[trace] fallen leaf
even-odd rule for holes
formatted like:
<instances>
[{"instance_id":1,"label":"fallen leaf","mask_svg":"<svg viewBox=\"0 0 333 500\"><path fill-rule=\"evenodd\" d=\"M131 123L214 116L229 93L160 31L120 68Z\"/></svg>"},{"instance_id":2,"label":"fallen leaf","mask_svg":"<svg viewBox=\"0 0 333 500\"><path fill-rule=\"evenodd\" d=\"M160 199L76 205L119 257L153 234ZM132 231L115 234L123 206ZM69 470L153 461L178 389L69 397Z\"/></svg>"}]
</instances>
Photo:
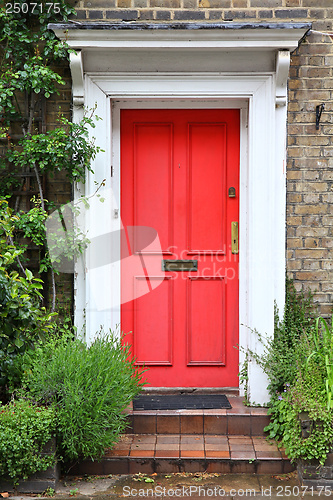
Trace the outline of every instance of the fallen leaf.
<instances>
[{"instance_id":1,"label":"fallen leaf","mask_svg":"<svg viewBox=\"0 0 333 500\"><path fill-rule=\"evenodd\" d=\"M2 492L1 494L0 492L0 496L3 498L8 498L10 496L8 492Z\"/></svg>"}]
</instances>

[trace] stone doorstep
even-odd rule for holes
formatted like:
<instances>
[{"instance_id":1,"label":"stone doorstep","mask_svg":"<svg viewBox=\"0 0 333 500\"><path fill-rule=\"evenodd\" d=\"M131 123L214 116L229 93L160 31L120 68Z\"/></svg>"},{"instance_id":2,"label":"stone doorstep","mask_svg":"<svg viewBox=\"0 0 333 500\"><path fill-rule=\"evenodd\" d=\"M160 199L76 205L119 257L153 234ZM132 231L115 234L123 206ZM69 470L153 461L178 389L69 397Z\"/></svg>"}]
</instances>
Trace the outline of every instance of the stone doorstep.
<instances>
[{"instance_id":1,"label":"stone doorstep","mask_svg":"<svg viewBox=\"0 0 333 500\"><path fill-rule=\"evenodd\" d=\"M120 474L132 474L143 473L147 474L160 473L164 474L169 473L188 472L192 473L201 472L225 474L242 474L275 475L286 474L294 471L295 469L288 460L254 460L251 462L247 460L204 459L192 458L184 459L156 458L104 458L99 462L83 461L71 469L71 475L97 475Z\"/></svg>"},{"instance_id":2,"label":"stone doorstep","mask_svg":"<svg viewBox=\"0 0 333 500\"><path fill-rule=\"evenodd\" d=\"M130 408L127 410L128 414L128 422L127 433L151 434L160 433L165 434L169 433L174 434L210 434L260 436L264 436L264 429L268 424L270 419L267 413L267 408L255 407L246 407L243 403L243 398L235 396L229 398L232 405L232 409L200 410L171 410L165 411L161 410L151 411L135 411Z\"/></svg>"},{"instance_id":3,"label":"stone doorstep","mask_svg":"<svg viewBox=\"0 0 333 500\"><path fill-rule=\"evenodd\" d=\"M122 435L121 440L112 449L107 451L101 461L84 460L71 468L71 474L80 475L135 474L139 472L149 474L155 473L204 472L227 474L270 474L274 475L290 473L296 468L291 465L285 454L278 449L276 443L267 443L264 437L231 436L211 435L171 435L165 434L149 435L145 434L135 435Z\"/></svg>"}]
</instances>

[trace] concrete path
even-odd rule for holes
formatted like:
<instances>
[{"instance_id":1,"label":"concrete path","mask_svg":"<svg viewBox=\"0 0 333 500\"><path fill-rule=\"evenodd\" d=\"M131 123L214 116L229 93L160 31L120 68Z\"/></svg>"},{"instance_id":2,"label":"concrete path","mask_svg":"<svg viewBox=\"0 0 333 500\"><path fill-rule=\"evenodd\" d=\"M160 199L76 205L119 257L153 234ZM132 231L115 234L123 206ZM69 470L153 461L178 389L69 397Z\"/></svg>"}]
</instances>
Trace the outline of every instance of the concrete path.
<instances>
[{"instance_id":1,"label":"concrete path","mask_svg":"<svg viewBox=\"0 0 333 500\"><path fill-rule=\"evenodd\" d=\"M47 498L51 498L63 500L114 500L127 498L132 499L153 498L166 500L191 498L193 500L199 500L207 498L224 498L238 500L242 498L265 499L272 499L277 500L283 498L295 499L326 498L333 496L333 492L326 490L318 491L302 488L295 473L277 476L265 475L197 473L178 473L176 474L156 474L148 475L144 474L103 476L69 476L62 478L56 492L48 492ZM29 500L37 496L19 495L9 497L10 500Z\"/></svg>"}]
</instances>

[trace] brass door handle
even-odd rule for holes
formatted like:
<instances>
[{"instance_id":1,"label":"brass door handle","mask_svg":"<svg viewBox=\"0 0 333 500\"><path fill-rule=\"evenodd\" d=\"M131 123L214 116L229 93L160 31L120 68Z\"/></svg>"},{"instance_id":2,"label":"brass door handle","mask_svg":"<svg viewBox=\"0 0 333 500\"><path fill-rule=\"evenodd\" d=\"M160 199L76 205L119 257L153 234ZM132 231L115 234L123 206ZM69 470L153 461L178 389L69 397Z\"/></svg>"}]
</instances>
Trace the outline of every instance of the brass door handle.
<instances>
[{"instance_id":1,"label":"brass door handle","mask_svg":"<svg viewBox=\"0 0 333 500\"><path fill-rule=\"evenodd\" d=\"M237 221L233 221L232 223L231 221L231 250L232 254L238 254L239 252L239 244L238 227L238 223Z\"/></svg>"}]
</instances>

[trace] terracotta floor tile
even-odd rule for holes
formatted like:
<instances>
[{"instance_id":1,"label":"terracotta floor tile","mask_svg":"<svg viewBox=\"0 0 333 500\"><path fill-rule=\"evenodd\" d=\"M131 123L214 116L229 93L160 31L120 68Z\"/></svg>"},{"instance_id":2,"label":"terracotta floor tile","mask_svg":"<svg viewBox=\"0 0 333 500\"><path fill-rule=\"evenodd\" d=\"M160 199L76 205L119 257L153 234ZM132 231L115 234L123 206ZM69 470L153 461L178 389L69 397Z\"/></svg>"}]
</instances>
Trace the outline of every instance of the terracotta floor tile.
<instances>
[{"instance_id":1,"label":"terracotta floor tile","mask_svg":"<svg viewBox=\"0 0 333 500\"><path fill-rule=\"evenodd\" d=\"M204 411L203 409L203 414L206 415L226 416L227 412L227 410L225 409L205 409Z\"/></svg>"},{"instance_id":2,"label":"terracotta floor tile","mask_svg":"<svg viewBox=\"0 0 333 500\"><path fill-rule=\"evenodd\" d=\"M227 418L226 416L214 415L205 415L204 418L204 433L207 434L226 434L227 432Z\"/></svg>"},{"instance_id":3,"label":"terracotta floor tile","mask_svg":"<svg viewBox=\"0 0 333 500\"><path fill-rule=\"evenodd\" d=\"M121 443L119 444L118 442L118 444L114 446L110 449L110 451L113 450L111 451L118 450L129 450L131 446L131 443Z\"/></svg>"},{"instance_id":4,"label":"terracotta floor tile","mask_svg":"<svg viewBox=\"0 0 333 500\"><path fill-rule=\"evenodd\" d=\"M180 410L180 412L179 412L181 416L186 415L193 415L202 416L204 412L204 410L192 409L182 409L184 410Z\"/></svg>"},{"instance_id":5,"label":"terracotta floor tile","mask_svg":"<svg viewBox=\"0 0 333 500\"><path fill-rule=\"evenodd\" d=\"M255 453L250 451L243 451L245 452L239 451L231 451L231 459L237 459L248 460L255 459Z\"/></svg>"},{"instance_id":6,"label":"terracotta floor tile","mask_svg":"<svg viewBox=\"0 0 333 500\"><path fill-rule=\"evenodd\" d=\"M214 451L229 451L229 447L227 443L225 444L212 444L206 443L205 446L205 450Z\"/></svg>"},{"instance_id":7,"label":"terracotta floor tile","mask_svg":"<svg viewBox=\"0 0 333 500\"><path fill-rule=\"evenodd\" d=\"M161 440L166 439L164 440L171 441L173 439L180 439L180 434L157 434L156 437L157 440Z\"/></svg>"},{"instance_id":8,"label":"terracotta floor tile","mask_svg":"<svg viewBox=\"0 0 333 500\"><path fill-rule=\"evenodd\" d=\"M160 433L165 434L175 434L180 433L180 419L179 415L166 416L164 415L158 415L157 418L157 433L160 434Z\"/></svg>"},{"instance_id":9,"label":"terracotta floor tile","mask_svg":"<svg viewBox=\"0 0 333 500\"><path fill-rule=\"evenodd\" d=\"M182 434L203 434L203 414L199 415L181 415L180 419L181 431Z\"/></svg>"},{"instance_id":10,"label":"terracotta floor tile","mask_svg":"<svg viewBox=\"0 0 333 500\"><path fill-rule=\"evenodd\" d=\"M155 448L155 444L153 443L136 443L134 441L131 447L131 450L150 450Z\"/></svg>"},{"instance_id":11,"label":"terracotta floor tile","mask_svg":"<svg viewBox=\"0 0 333 500\"><path fill-rule=\"evenodd\" d=\"M161 442L170 443L175 443L180 441L180 434L172 434L168 435L162 434L158 434L156 437L158 442L163 443Z\"/></svg>"},{"instance_id":12,"label":"terracotta floor tile","mask_svg":"<svg viewBox=\"0 0 333 500\"><path fill-rule=\"evenodd\" d=\"M166 417L175 416L179 416L181 411L179 410L157 410L156 413L157 417L162 416Z\"/></svg>"},{"instance_id":13,"label":"terracotta floor tile","mask_svg":"<svg viewBox=\"0 0 333 500\"><path fill-rule=\"evenodd\" d=\"M180 449L183 450L204 450L204 444L202 443L181 443L180 445Z\"/></svg>"},{"instance_id":14,"label":"terracotta floor tile","mask_svg":"<svg viewBox=\"0 0 333 500\"><path fill-rule=\"evenodd\" d=\"M251 407L251 414L254 415L267 415L268 409L269 408L261 407Z\"/></svg>"},{"instance_id":15,"label":"terracotta floor tile","mask_svg":"<svg viewBox=\"0 0 333 500\"><path fill-rule=\"evenodd\" d=\"M205 435L205 442L211 444L217 444L224 443L228 443L228 438L227 436L211 435Z\"/></svg>"},{"instance_id":16,"label":"terracotta floor tile","mask_svg":"<svg viewBox=\"0 0 333 500\"><path fill-rule=\"evenodd\" d=\"M279 451L256 451L256 457L259 459L281 459L281 455Z\"/></svg>"},{"instance_id":17,"label":"terracotta floor tile","mask_svg":"<svg viewBox=\"0 0 333 500\"><path fill-rule=\"evenodd\" d=\"M157 443L156 446L156 450L179 450L180 445L178 444L180 443L171 443L173 444L167 443Z\"/></svg>"},{"instance_id":18,"label":"terracotta floor tile","mask_svg":"<svg viewBox=\"0 0 333 500\"><path fill-rule=\"evenodd\" d=\"M260 444L258 445L254 444L254 447L256 451L278 451L278 447L276 446Z\"/></svg>"},{"instance_id":19,"label":"terracotta floor tile","mask_svg":"<svg viewBox=\"0 0 333 500\"><path fill-rule=\"evenodd\" d=\"M200 436L194 434L190 435L181 435L181 443L203 443L204 441L204 437L199 435Z\"/></svg>"},{"instance_id":20,"label":"terracotta floor tile","mask_svg":"<svg viewBox=\"0 0 333 500\"><path fill-rule=\"evenodd\" d=\"M179 450L156 450L155 455L156 458L179 458Z\"/></svg>"},{"instance_id":21,"label":"terracotta floor tile","mask_svg":"<svg viewBox=\"0 0 333 500\"><path fill-rule=\"evenodd\" d=\"M230 457L229 451L225 451L207 450L206 451L205 453L207 458L216 458L225 459L229 459Z\"/></svg>"},{"instance_id":22,"label":"terracotta floor tile","mask_svg":"<svg viewBox=\"0 0 333 500\"><path fill-rule=\"evenodd\" d=\"M129 473L132 474L142 473L149 474L153 474L154 472L154 460L151 458L144 459L140 458L135 459L133 458L134 459L128 461L129 463Z\"/></svg>"},{"instance_id":23,"label":"terracotta floor tile","mask_svg":"<svg viewBox=\"0 0 333 500\"><path fill-rule=\"evenodd\" d=\"M122 456L128 456L130 452L130 448L126 449L114 449L109 451L104 454L105 457Z\"/></svg>"},{"instance_id":24,"label":"terracotta floor tile","mask_svg":"<svg viewBox=\"0 0 333 500\"><path fill-rule=\"evenodd\" d=\"M253 442L251 438L251 437L240 435L231 435L233 436L228 436L228 438L229 442L242 443L247 444L251 443L252 444Z\"/></svg>"},{"instance_id":25,"label":"terracotta floor tile","mask_svg":"<svg viewBox=\"0 0 333 500\"><path fill-rule=\"evenodd\" d=\"M202 450L181 450L180 453L181 458L204 458L205 456L204 451Z\"/></svg>"},{"instance_id":26,"label":"terracotta floor tile","mask_svg":"<svg viewBox=\"0 0 333 500\"><path fill-rule=\"evenodd\" d=\"M230 450L233 451L253 451L254 453L254 448L252 444L234 444L230 443Z\"/></svg>"},{"instance_id":27,"label":"terracotta floor tile","mask_svg":"<svg viewBox=\"0 0 333 500\"><path fill-rule=\"evenodd\" d=\"M251 415L251 411L249 408L240 406L238 407L234 407L231 409L227 410L227 412L226 412L228 416L233 415Z\"/></svg>"},{"instance_id":28,"label":"terracotta floor tile","mask_svg":"<svg viewBox=\"0 0 333 500\"><path fill-rule=\"evenodd\" d=\"M139 434L141 433L146 434L154 434L156 431L156 416L154 415L150 415L146 414L144 415L135 415L133 418L133 427L134 433Z\"/></svg>"},{"instance_id":29,"label":"terracotta floor tile","mask_svg":"<svg viewBox=\"0 0 333 500\"><path fill-rule=\"evenodd\" d=\"M251 416L249 415L245 415L241 414L237 415L229 415L229 413L227 417L228 421L228 434L231 435L238 435L249 436L251 432Z\"/></svg>"},{"instance_id":30,"label":"terracotta floor tile","mask_svg":"<svg viewBox=\"0 0 333 500\"><path fill-rule=\"evenodd\" d=\"M131 449L130 453L130 457L154 457L154 451L153 449L149 450L135 450Z\"/></svg>"},{"instance_id":31,"label":"terracotta floor tile","mask_svg":"<svg viewBox=\"0 0 333 500\"><path fill-rule=\"evenodd\" d=\"M138 443L155 443L156 441L156 435L142 434L144 435L135 435L133 438L133 442Z\"/></svg>"}]
</instances>

